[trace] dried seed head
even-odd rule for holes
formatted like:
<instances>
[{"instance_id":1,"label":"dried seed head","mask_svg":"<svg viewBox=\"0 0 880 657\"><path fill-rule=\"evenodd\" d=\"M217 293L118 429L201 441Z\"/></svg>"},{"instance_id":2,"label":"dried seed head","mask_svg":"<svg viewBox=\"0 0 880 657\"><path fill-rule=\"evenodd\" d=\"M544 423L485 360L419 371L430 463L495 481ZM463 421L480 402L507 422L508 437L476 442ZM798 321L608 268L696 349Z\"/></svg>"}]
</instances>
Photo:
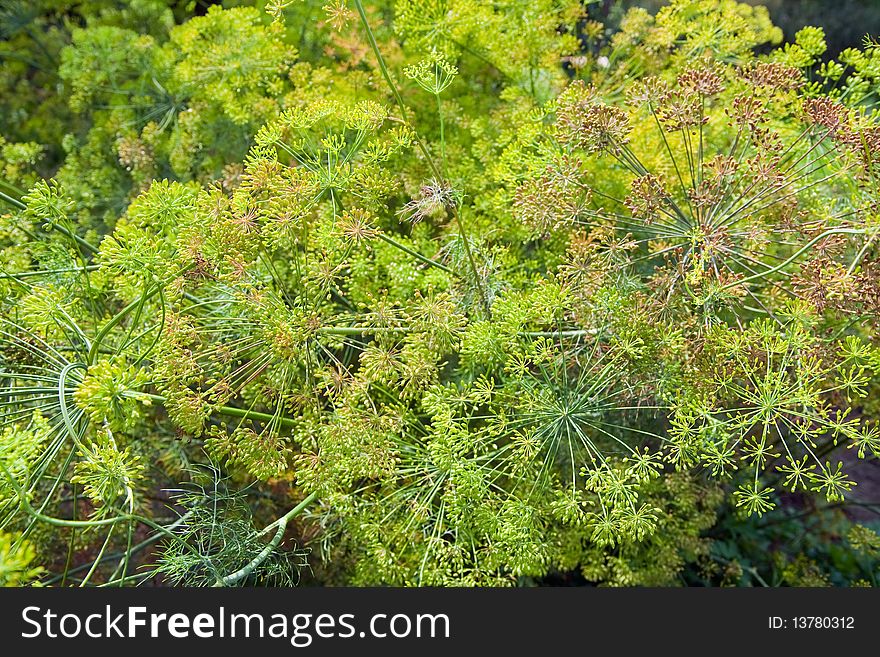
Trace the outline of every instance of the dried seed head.
<instances>
[{"instance_id":1,"label":"dried seed head","mask_svg":"<svg viewBox=\"0 0 880 657\"><path fill-rule=\"evenodd\" d=\"M837 136L844 129L847 124L847 110L843 105L826 97L821 97L817 98L809 98L804 103L804 112L809 122L821 126L830 132L832 136Z\"/></svg>"},{"instance_id":2,"label":"dried seed head","mask_svg":"<svg viewBox=\"0 0 880 657\"><path fill-rule=\"evenodd\" d=\"M428 183L423 185L420 189L418 197L408 202L398 211L398 215L412 223L417 223L429 217L436 217L446 210L455 208L460 199L460 194L445 182L433 179Z\"/></svg>"},{"instance_id":3,"label":"dried seed head","mask_svg":"<svg viewBox=\"0 0 880 657\"><path fill-rule=\"evenodd\" d=\"M634 179L631 184L631 193L625 200L625 204L635 218L640 219L649 225L654 222L655 218L661 210L668 197L661 181L658 177L652 174L647 175Z\"/></svg>"},{"instance_id":4,"label":"dried seed head","mask_svg":"<svg viewBox=\"0 0 880 657\"><path fill-rule=\"evenodd\" d=\"M696 128L708 122L708 118L704 112L700 96L696 95L680 96L674 100L666 103L658 108L658 117L667 131L671 132Z\"/></svg>"},{"instance_id":5,"label":"dried seed head","mask_svg":"<svg viewBox=\"0 0 880 657\"><path fill-rule=\"evenodd\" d=\"M719 181L734 175L739 169L739 162L736 158L719 154L704 164L705 173L704 177Z\"/></svg>"},{"instance_id":6,"label":"dried seed head","mask_svg":"<svg viewBox=\"0 0 880 657\"><path fill-rule=\"evenodd\" d=\"M711 96L720 93L724 88L722 77L712 68L708 67L689 70L678 76L677 81L679 87L684 95L695 93L704 96Z\"/></svg>"},{"instance_id":7,"label":"dried seed head","mask_svg":"<svg viewBox=\"0 0 880 657\"><path fill-rule=\"evenodd\" d=\"M804 86L803 75L799 69L778 63L762 62L753 62L740 68L739 73L746 81L755 87L764 88L780 91L789 91L798 89Z\"/></svg>"},{"instance_id":8,"label":"dried seed head","mask_svg":"<svg viewBox=\"0 0 880 657\"><path fill-rule=\"evenodd\" d=\"M858 298L859 292L858 280L846 268L824 256L820 256L807 261L802 265L800 274L793 276L792 281L797 294L808 301L817 311L822 312L829 308L842 310L854 300Z\"/></svg>"},{"instance_id":9,"label":"dried seed head","mask_svg":"<svg viewBox=\"0 0 880 657\"><path fill-rule=\"evenodd\" d=\"M724 110L731 118L734 125L740 129L752 131L756 130L757 126L765 121L767 116L767 110L765 104L759 98L754 95L741 95L734 98L731 107Z\"/></svg>"},{"instance_id":10,"label":"dried seed head","mask_svg":"<svg viewBox=\"0 0 880 657\"><path fill-rule=\"evenodd\" d=\"M517 189L514 202L514 211L517 218L543 234L575 221L589 200L589 193L581 186L553 167L548 167L544 175L526 182Z\"/></svg>"},{"instance_id":11,"label":"dried seed head","mask_svg":"<svg viewBox=\"0 0 880 657\"><path fill-rule=\"evenodd\" d=\"M651 76L639 81L634 82L627 96L629 104L633 106L648 104L655 106L661 105L665 103L670 99L671 91L667 82L655 76Z\"/></svg>"},{"instance_id":12,"label":"dried seed head","mask_svg":"<svg viewBox=\"0 0 880 657\"><path fill-rule=\"evenodd\" d=\"M592 152L604 152L617 153L628 140L629 120L625 111L619 108L608 106L597 101L595 88L589 88L581 81L577 81L568 87L559 97L556 110L559 141L566 145Z\"/></svg>"}]
</instances>

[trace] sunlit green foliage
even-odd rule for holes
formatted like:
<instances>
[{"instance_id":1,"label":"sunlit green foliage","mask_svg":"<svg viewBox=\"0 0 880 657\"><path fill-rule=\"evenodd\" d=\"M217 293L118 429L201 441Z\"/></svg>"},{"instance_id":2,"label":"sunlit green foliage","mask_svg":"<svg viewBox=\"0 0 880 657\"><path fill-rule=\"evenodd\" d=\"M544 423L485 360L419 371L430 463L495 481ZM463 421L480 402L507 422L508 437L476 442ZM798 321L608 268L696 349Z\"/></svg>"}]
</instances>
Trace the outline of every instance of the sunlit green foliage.
<instances>
[{"instance_id":1,"label":"sunlit green foliage","mask_svg":"<svg viewBox=\"0 0 880 657\"><path fill-rule=\"evenodd\" d=\"M296 584L301 576L336 585L527 585L562 576L602 585L876 583L877 540L870 526L835 532L862 555L828 575L814 546L764 565L749 563L763 549L761 523L786 522L793 507L860 504L858 462L880 458L876 395L880 381L877 165L880 158L875 44L827 60L823 31L807 27L786 45L764 9L730 1L675 0L654 15L634 8L614 32L591 19L591 3L578 0L335 2L296 1L210 9L198 17L161 2L85 4L78 22L64 3L47 3L0 37L36 58L40 39L67 29L43 62L1 63L0 84L20 84L14 103L22 117L58 108L55 126L38 130L1 122L0 311L0 557L10 563L8 582L132 584L149 578L184 585ZM21 68L55 80L45 106ZM759 537L733 550L726 536L740 525Z\"/></svg>"}]
</instances>

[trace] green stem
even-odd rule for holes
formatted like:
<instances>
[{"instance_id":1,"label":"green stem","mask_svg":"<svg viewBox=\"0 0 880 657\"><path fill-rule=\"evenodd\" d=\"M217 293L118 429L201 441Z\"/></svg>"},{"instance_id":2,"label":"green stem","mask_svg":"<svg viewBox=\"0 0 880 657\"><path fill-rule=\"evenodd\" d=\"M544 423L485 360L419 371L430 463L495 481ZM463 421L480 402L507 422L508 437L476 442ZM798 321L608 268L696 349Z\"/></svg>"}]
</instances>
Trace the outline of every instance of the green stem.
<instances>
[{"instance_id":1,"label":"green stem","mask_svg":"<svg viewBox=\"0 0 880 657\"><path fill-rule=\"evenodd\" d=\"M517 335L524 337L537 338L545 337L549 338L560 337L577 337L594 336L599 333L598 329L585 329L583 330L571 330L549 331L543 331L521 332Z\"/></svg>"},{"instance_id":2,"label":"green stem","mask_svg":"<svg viewBox=\"0 0 880 657\"><path fill-rule=\"evenodd\" d=\"M25 210L28 206L19 200L0 191L0 199L6 202L20 210Z\"/></svg>"},{"instance_id":3,"label":"green stem","mask_svg":"<svg viewBox=\"0 0 880 657\"><path fill-rule=\"evenodd\" d=\"M335 335L357 335L377 333L399 333L406 334L410 332L410 329L405 327L322 327L316 330L320 333Z\"/></svg>"},{"instance_id":4,"label":"green stem","mask_svg":"<svg viewBox=\"0 0 880 657\"><path fill-rule=\"evenodd\" d=\"M37 270L18 273L8 273L0 274L0 280L11 279L17 279L43 275L51 275L63 273L84 272L94 271L100 268L98 265L88 265L90 266L81 267L65 268L50 270Z\"/></svg>"},{"instance_id":5,"label":"green stem","mask_svg":"<svg viewBox=\"0 0 880 657\"><path fill-rule=\"evenodd\" d=\"M275 551L280 544L286 531L289 521L303 511L317 496L317 492L312 492L290 511L263 529L260 534L266 533L277 526L274 536L261 552L242 568L228 575L219 578L215 586L229 586L247 578Z\"/></svg>"},{"instance_id":6,"label":"green stem","mask_svg":"<svg viewBox=\"0 0 880 657\"><path fill-rule=\"evenodd\" d=\"M52 230L56 230L75 242L82 247L91 253L96 254L100 249L81 237L71 230L57 223L52 223L48 225Z\"/></svg>"},{"instance_id":7,"label":"green stem","mask_svg":"<svg viewBox=\"0 0 880 657\"><path fill-rule=\"evenodd\" d=\"M119 552L102 556L97 561L101 562L121 558L127 555L133 555L156 542L165 535L161 533L156 533L151 536L136 544L129 546L125 553ZM81 572L90 568L90 564L86 563L78 566L66 571L64 575L57 575L42 582L45 585L50 585L61 580L63 585L63 578ZM190 510L165 528L170 531L187 521L194 511ZM117 579L116 582L121 581Z\"/></svg>"},{"instance_id":8,"label":"green stem","mask_svg":"<svg viewBox=\"0 0 880 657\"><path fill-rule=\"evenodd\" d=\"M99 249L86 240L77 235L65 227L53 222L49 227L60 232L93 254L97 253ZM0 199L15 207L20 210L27 210L27 205L21 201L1 191L0 192Z\"/></svg>"},{"instance_id":9,"label":"green stem","mask_svg":"<svg viewBox=\"0 0 880 657\"><path fill-rule=\"evenodd\" d=\"M227 406L216 406L211 408L217 414L245 419L250 419L268 422L275 422L285 426L294 426L294 420L270 414ZM167 397L160 395L137 391L127 391L123 396L134 398L146 398L156 402L163 403L167 401Z\"/></svg>"},{"instance_id":10,"label":"green stem","mask_svg":"<svg viewBox=\"0 0 880 657\"><path fill-rule=\"evenodd\" d=\"M18 197L24 196L25 192L16 186L9 182L5 180L0 179L0 186L4 187L9 190L13 193L18 195Z\"/></svg>"},{"instance_id":11,"label":"green stem","mask_svg":"<svg viewBox=\"0 0 880 657\"><path fill-rule=\"evenodd\" d=\"M442 264L435 261L414 250L409 248L390 237L382 233L378 233L378 237L382 240L400 250L425 263L438 268L448 273L455 275L456 273L451 269Z\"/></svg>"},{"instance_id":12,"label":"green stem","mask_svg":"<svg viewBox=\"0 0 880 657\"><path fill-rule=\"evenodd\" d=\"M736 280L721 287L718 291L723 291L751 281L763 278L784 268L793 262L818 242L826 237L837 234L843 234L864 235L866 231L855 229L829 229L818 235L811 240L789 258L776 266L765 271L740 279Z\"/></svg>"},{"instance_id":13,"label":"green stem","mask_svg":"<svg viewBox=\"0 0 880 657\"><path fill-rule=\"evenodd\" d=\"M156 525L144 517L128 514L110 518L91 520L67 520L46 515L34 509L28 500L26 492L21 488L13 476L1 461L0 468L8 482L12 487L26 513L39 521L58 527L80 528L110 526L131 519L142 521L151 526Z\"/></svg>"},{"instance_id":14,"label":"green stem","mask_svg":"<svg viewBox=\"0 0 880 657\"><path fill-rule=\"evenodd\" d=\"M445 126L444 117L439 93L434 95L436 99L439 122L441 149L441 166L445 173L446 163L446 155L445 132Z\"/></svg>"},{"instance_id":15,"label":"green stem","mask_svg":"<svg viewBox=\"0 0 880 657\"><path fill-rule=\"evenodd\" d=\"M88 364L94 364L97 360L98 349L103 340L112 328L120 322L133 310L140 306L153 296L160 292L161 287L157 286L149 290L145 290L139 298L134 300L121 310L102 327L96 336L89 351L88 358Z\"/></svg>"},{"instance_id":16,"label":"green stem","mask_svg":"<svg viewBox=\"0 0 880 657\"><path fill-rule=\"evenodd\" d=\"M108 546L113 535L114 526L111 526L96 558L84 578L80 581L79 586L80 588L85 587L96 570L105 553Z\"/></svg>"},{"instance_id":17,"label":"green stem","mask_svg":"<svg viewBox=\"0 0 880 657\"><path fill-rule=\"evenodd\" d=\"M394 82L376 41L361 0L353 0L369 42L378 63L381 72L401 112L401 117L405 124L411 125L416 142L438 182L443 182L442 172L438 168L425 144L409 120L408 113L402 97ZM478 271L467 234L459 213L453 209L453 215L459 231L476 286L479 292L486 315L490 316L490 308L487 295L479 279Z\"/></svg>"}]
</instances>

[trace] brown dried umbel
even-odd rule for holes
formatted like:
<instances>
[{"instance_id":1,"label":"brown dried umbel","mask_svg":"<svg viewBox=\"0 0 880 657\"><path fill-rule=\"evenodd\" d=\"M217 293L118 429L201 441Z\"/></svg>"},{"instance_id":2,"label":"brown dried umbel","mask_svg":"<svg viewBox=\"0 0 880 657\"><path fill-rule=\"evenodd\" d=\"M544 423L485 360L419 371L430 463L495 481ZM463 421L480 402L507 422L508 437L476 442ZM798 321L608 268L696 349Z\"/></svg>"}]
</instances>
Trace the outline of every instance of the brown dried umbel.
<instances>
[{"instance_id":1,"label":"brown dried umbel","mask_svg":"<svg viewBox=\"0 0 880 657\"><path fill-rule=\"evenodd\" d=\"M399 216L410 223L417 223L428 218L438 218L448 210L452 210L458 205L460 194L444 181L432 180L421 186L417 197L406 203L398 212Z\"/></svg>"},{"instance_id":2,"label":"brown dried umbel","mask_svg":"<svg viewBox=\"0 0 880 657\"><path fill-rule=\"evenodd\" d=\"M799 296L809 302L817 311L822 312L828 309L843 310L850 308L858 299L860 285L858 279L844 267L825 256L819 256L811 259L801 265L801 273L792 277L792 283Z\"/></svg>"},{"instance_id":3,"label":"brown dried umbel","mask_svg":"<svg viewBox=\"0 0 880 657\"><path fill-rule=\"evenodd\" d=\"M753 131L758 130L758 125L766 121L767 117L767 109L765 103L757 97L753 95L741 95L734 98L730 108L726 108L725 111L731 118L733 125L740 129L746 129Z\"/></svg>"},{"instance_id":4,"label":"brown dried umbel","mask_svg":"<svg viewBox=\"0 0 880 657\"><path fill-rule=\"evenodd\" d=\"M614 154L618 153L628 140L628 134L630 129L628 116L624 110L598 102L596 90L587 86L581 81L576 81L561 94L557 101L556 113L558 130L557 137L560 143L575 149L580 149L590 152L606 152Z\"/></svg>"},{"instance_id":5,"label":"brown dried umbel","mask_svg":"<svg viewBox=\"0 0 880 657\"><path fill-rule=\"evenodd\" d=\"M631 184L631 193L624 201L627 208L633 216L642 220L649 225L654 222L657 216L665 207L668 203L668 195L659 177L650 173L634 179Z\"/></svg>"},{"instance_id":6,"label":"brown dried umbel","mask_svg":"<svg viewBox=\"0 0 880 657\"><path fill-rule=\"evenodd\" d=\"M724 90L725 86L722 76L712 67L705 67L703 68L691 69L678 76L677 81L677 85L682 95L687 95L696 94L705 97L717 95Z\"/></svg>"},{"instance_id":7,"label":"brown dried umbel","mask_svg":"<svg viewBox=\"0 0 880 657\"><path fill-rule=\"evenodd\" d=\"M648 78L634 85L627 99L647 111L657 124L659 156L668 161L642 160L630 139L628 110L601 104L594 89L575 82L559 98L554 136L564 155L576 150L609 155L620 168L632 174L629 193L622 200L603 188L600 180L578 179L578 169L570 166L566 175L552 169L522 184L516 195L516 210L523 220L545 232L567 225L586 225L595 229L613 226L622 233L633 234L633 243L645 250L636 261L652 260L657 263L671 253L673 278L691 289L716 290L723 296L755 295L755 287L766 277L773 278L776 288L791 292L791 267L777 267L791 257L794 269L799 258L818 251L832 235L853 233L859 210L850 206L815 212L809 196L853 167L848 154L858 146L864 151L872 150L875 135L880 154L880 128L853 120L842 106L825 98L801 101L793 94L769 93L772 85L792 92L804 85L799 73L782 65L761 64L735 70L717 66L699 66L680 75L673 87L658 78ZM800 133L779 130L769 119L779 111L778 102L794 114L802 106L804 122ZM584 192L589 192L590 207L577 207ZM726 126L706 125L723 119L723 112L730 118ZM756 295L751 302L761 308L764 304ZM828 232L821 244L814 240Z\"/></svg>"},{"instance_id":8,"label":"brown dried umbel","mask_svg":"<svg viewBox=\"0 0 880 657\"><path fill-rule=\"evenodd\" d=\"M755 87L776 91L792 91L802 88L805 84L802 72L796 68L778 63L764 62L752 62L740 68L739 72L741 77Z\"/></svg>"},{"instance_id":9,"label":"brown dried umbel","mask_svg":"<svg viewBox=\"0 0 880 657\"><path fill-rule=\"evenodd\" d=\"M590 200L590 192L570 173L578 170L578 166L565 158L559 166L548 166L541 177L529 180L516 190L514 202L514 212L516 217L542 234L566 225L573 225L585 211Z\"/></svg>"},{"instance_id":10,"label":"brown dried umbel","mask_svg":"<svg viewBox=\"0 0 880 657\"><path fill-rule=\"evenodd\" d=\"M824 128L828 131L829 136L836 137L844 136L849 129L848 111L843 105L826 97L805 99L804 106L804 113L809 122Z\"/></svg>"},{"instance_id":11,"label":"brown dried umbel","mask_svg":"<svg viewBox=\"0 0 880 657\"><path fill-rule=\"evenodd\" d=\"M579 230L572 234L564 261L558 268L559 281L580 299L588 299L605 283L607 278L612 271L628 261L631 252L638 247L630 235L618 236L611 226L593 228L590 232Z\"/></svg>"},{"instance_id":12,"label":"brown dried umbel","mask_svg":"<svg viewBox=\"0 0 880 657\"><path fill-rule=\"evenodd\" d=\"M655 107L667 102L672 92L667 82L659 77L651 76L639 81L634 82L627 95L627 100L629 105L635 107L645 104L648 104Z\"/></svg>"},{"instance_id":13,"label":"brown dried umbel","mask_svg":"<svg viewBox=\"0 0 880 657\"><path fill-rule=\"evenodd\" d=\"M875 168L880 155L880 127L872 118L859 115L838 102L825 97L807 99L803 106L804 115L809 124L820 129L819 138L831 138L857 157L862 169L859 173L864 177L873 179L876 174Z\"/></svg>"},{"instance_id":14,"label":"brown dried umbel","mask_svg":"<svg viewBox=\"0 0 880 657\"><path fill-rule=\"evenodd\" d=\"M722 92L725 87L722 77L714 67L703 67L689 70L677 77L675 90L667 95L656 107L657 116L667 131L672 132L699 128L707 123L706 106L707 99Z\"/></svg>"}]
</instances>

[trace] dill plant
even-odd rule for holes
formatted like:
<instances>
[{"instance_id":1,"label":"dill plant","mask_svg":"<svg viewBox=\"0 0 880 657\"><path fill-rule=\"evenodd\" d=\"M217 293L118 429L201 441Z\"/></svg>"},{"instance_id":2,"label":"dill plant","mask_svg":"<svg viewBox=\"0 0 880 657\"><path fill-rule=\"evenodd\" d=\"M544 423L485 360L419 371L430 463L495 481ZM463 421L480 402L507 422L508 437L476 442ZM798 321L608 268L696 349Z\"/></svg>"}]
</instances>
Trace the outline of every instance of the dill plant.
<instances>
[{"instance_id":1,"label":"dill plant","mask_svg":"<svg viewBox=\"0 0 880 657\"><path fill-rule=\"evenodd\" d=\"M12 583L127 585L150 579L188 585L296 584L304 577L331 584L498 585L539 583L552 574L577 572L585 581L616 585L673 585L702 572L710 583L742 583L752 575L711 539L731 521L745 525L788 512L782 492L842 505L858 488L850 463L880 454L876 421L878 271L876 173L880 133L873 110L877 81L874 43L826 62L822 30L807 28L786 45L763 9L729 1L675 0L654 16L634 8L614 31L592 20L589 3L565 0L485 3L457 0L317 3L296 1L209 11L193 18L174 3L144 2L137 12L83 7L88 19L37 67L62 85L67 136L3 124L2 249L0 512L0 575ZM869 577L877 534L857 525L847 535L867 559L855 582ZM803 554L781 567L788 584L824 578ZM2 19L41 32L61 29L56 10ZM16 103L38 113L25 84ZM21 75L21 63L8 63L0 82ZM20 30L4 30L4 42L27 43ZM40 154L56 158L44 180Z\"/></svg>"}]
</instances>

